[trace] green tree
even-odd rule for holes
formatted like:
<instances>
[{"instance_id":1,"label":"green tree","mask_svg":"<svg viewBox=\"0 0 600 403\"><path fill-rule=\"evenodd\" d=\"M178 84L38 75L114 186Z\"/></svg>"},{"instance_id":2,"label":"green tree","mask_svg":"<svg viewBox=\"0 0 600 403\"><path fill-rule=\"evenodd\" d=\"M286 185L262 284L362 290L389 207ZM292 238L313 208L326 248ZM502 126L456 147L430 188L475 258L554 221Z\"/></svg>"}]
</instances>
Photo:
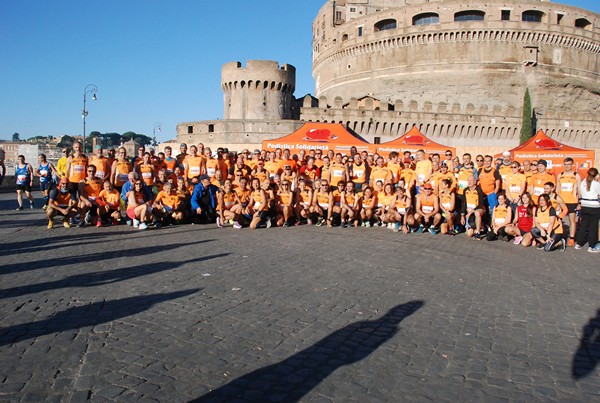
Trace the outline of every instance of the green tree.
<instances>
[{"instance_id":1,"label":"green tree","mask_svg":"<svg viewBox=\"0 0 600 403\"><path fill-rule=\"evenodd\" d=\"M128 132L123 133L121 137L124 142L131 141L129 140L135 139L136 135L136 133L131 131L126 131Z\"/></svg>"},{"instance_id":2,"label":"green tree","mask_svg":"<svg viewBox=\"0 0 600 403\"><path fill-rule=\"evenodd\" d=\"M532 111L531 100L528 88L526 90L523 101L522 125L520 139L520 144L527 142L533 135L533 116Z\"/></svg>"},{"instance_id":3,"label":"green tree","mask_svg":"<svg viewBox=\"0 0 600 403\"><path fill-rule=\"evenodd\" d=\"M16 132L12 135L12 141L20 141L20 134Z\"/></svg>"},{"instance_id":4,"label":"green tree","mask_svg":"<svg viewBox=\"0 0 600 403\"><path fill-rule=\"evenodd\" d=\"M75 140L72 136L67 135L63 135L61 139L59 143L58 142L58 147L64 148L63 147L67 148L71 148Z\"/></svg>"}]
</instances>

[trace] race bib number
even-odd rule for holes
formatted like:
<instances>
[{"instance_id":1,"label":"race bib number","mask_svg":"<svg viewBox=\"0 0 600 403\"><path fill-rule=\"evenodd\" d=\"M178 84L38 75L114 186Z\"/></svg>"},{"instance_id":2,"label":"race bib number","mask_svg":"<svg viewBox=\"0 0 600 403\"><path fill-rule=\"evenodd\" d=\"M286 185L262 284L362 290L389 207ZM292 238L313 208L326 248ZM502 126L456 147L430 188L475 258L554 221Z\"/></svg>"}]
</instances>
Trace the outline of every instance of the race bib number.
<instances>
[{"instance_id":1,"label":"race bib number","mask_svg":"<svg viewBox=\"0 0 600 403\"><path fill-rule=\"evenodd\" d=\"M571 183L561 183L561 191L571 193L573 190L573 184Z\"/></svg>"},{"instance_id":2,"label":"race bib number","mask_svg":"<svg viewBox=\"0 0 600 403\"><path fill-rule=\"evenodd\" d=\"M511 185L509 189L511 194L519 194L521 193L521 189L520 186Z\"/></svg>"},{"instance_id":3,"label":"race bib number","mask_svg":"<svg viewBox=\"0 0 600 403\"><path fill-rule=\"evenodd\" d=\"M143 180L144 179L150 179L152 176L151 172L146 172L142 173Z\"/></svg>"},{"instance_id":4,"label":"race bib number","mask_svg":"<svg viewBox=\"0 0 600 403\"><path fill-rule=\"evenodd\" d=\"M96 177L102 180L103 178L104 180L105 174L105 173L101 171L97 171L99 172L96 172L95 177Z\"/></svg>"},{"instance_id":5,"label":"race bib number","mask_svg":"<svg viewBox=\"0 0 600 403\"><path fill-rule=\"evenodd\" d=\"M355 173L354 173L356 178L362 178L364 175L364 171L355 171Z\"/></svg>"},{"instance_id":6,"label":"race bib number","mask_svg":"<svg viewBox=\"0 0 600 403\"><path fill-rule=\"evenodd\" d=\"M25 182L27 180L27 176L25 175L17 175L17 180L20 182Z\"/></svg>"},{"instance_id":7,"label":"race bib number","mask_svg":"<svg viewBox=\"0 0 600 403\"><path fill-rule=\"evenodd\" d=\"M74 165L73 168L73 172L76 173L83 173L85 170L83 165Z\"/></svg>"},{"instance_id":8,"label":"race bib number","mask_svg":"<svg viewBox=\"0 0 600 403\"><path fill-rule=\"evenodd\" d=\"M476 205L471 203L467 203L467 210L469 211L473 211L476 207Z\"/></svg>"},{"instance_id":9,"label":"race bib number","mask_svg":"<svg viewBox=\"0 0 600 403\"><path fill-rule=\"evenodd\" d=\"M418 181L420 182L424 182L425 180L425 175L423 174L419 174L417 177Z\"/></svg>"},{"instance_id":10,"label":"race bib number","mask_svg":"<svg viewBox=\"0 0 600 403\"><path fill-rule=\"evenodd\" d=\"M495 222L496 225L501 225L505 223L505 218L495 218L494 222Z\"/></svg>"},{"instance_id":11,"label":"race bib number","mask_svg":"<svg viewBox=\"0 0 600 403\"><path fill-rule=\"evenodd\" d=\"M432 213L434 209L434 207L432 206L422 206L422 211L425 213Z\"/></svg>"},{"instance_id":12,"label":"race bib number","mask_svg":"<svg viewBox=\"0 0 600 403\"><path fill-rule=\"evenodd\" d=\"M127 182L128 180L128 174L119 174L118 177L119 181L122 182Z\"/></svg>"},{"instance_id":13,"label":"race bib number","mask_svg":"<svg viewBox=\"0 0 600 403\"><path fill-rule=\"evenodd\" d=\"M208 168L207 170L207 174L210 176L214 176L216 171L216 169L214 168Z\"/></svg>"},{"instance_id":14,"label":"race bib number","mask_svg":"<svg viewBox=\"0 0 600 403\"><path fill-rule=\"evenodd\" d=\"M532 193L536 196L539 196L544 193L544 188L536 187L533 188L534 192Z\"/></svg>"},{"instance_id":15,"label":"race bib number","mask_svg":"<svg viewBox=\"0 0 600 403\"><path fill-rule=\"evenodd\" d=\"M451 203L442 203L442 207L448 210L449 208L450 210L451 204Z\"/></svg>"},{"instance_id":16,"label":"race bib number","mask_svg":"<svg viewBox=\"0 0 600 403\"><path fill-rule=\"evenodd\" d=\"M460 189L464 189L468 187L468 181L463 180L459 180L458 183Z\"/></svg>"},{"instance_id":17,"label":"race bib number","mask_svg":"<svg viewBox=\"0 0 600 403\"><path fill-rule=\"evenodd\" d=\"M407 213L406 212L406 208L399 208L397 209L398 213L403 214Z\"/></svg>"},{"instance_id":18,"label":"race bib number","mask_svg":"<svg viewBox=\"0 0 600 403\"><path fill-rule=\"evenodd\" d=\"M342 176L344 171L342 170L334 170L333 175L336 177L340 177Z\"/></svg>"},{"instance_id":19,"label":"race bib number","mask_svg":"<svg viewBox=\"0 0 600 403\"><path fill-rule=\"evenodd\" d=\"M540 225L544 230L548 230L549 224L550 223L540 223Z\"/></svg>"},{"instance_id":20,"label":"race bib number","mask_svg":"<svg viewBox=\"0 0 600 403\"><path fill-rule=\"evenodd\" d=\"M44 169L42 170L40 170L40 175L44 177L48 175L48 170Z\"/></svg>"},{"instance_id":21,"label":"race bib number","mask_svg":"<svg viewBox=\"0 0 600 403\"><path fill-rule=\"evenodd\" d=\"M190 171L189 169L190 174L195 175L201 174L200 173L200 167L196 166L194 167L190 167Z\"/></svg>"}]
</instances>

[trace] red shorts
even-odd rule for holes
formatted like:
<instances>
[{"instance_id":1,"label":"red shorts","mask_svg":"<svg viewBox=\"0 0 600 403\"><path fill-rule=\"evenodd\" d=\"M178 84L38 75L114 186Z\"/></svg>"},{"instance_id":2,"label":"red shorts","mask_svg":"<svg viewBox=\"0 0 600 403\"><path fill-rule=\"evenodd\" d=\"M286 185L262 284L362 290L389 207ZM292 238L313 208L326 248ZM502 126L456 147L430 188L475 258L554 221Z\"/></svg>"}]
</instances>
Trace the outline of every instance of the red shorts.
<instances>
[{"instance_id":1,"label":"red shorts","mask_svg":"<svg viewBox=\"0 0 600 403\"><path fill-rule=\"evenodd\" d=\"M126 212L127 216L132 219L132 220L136 218L135 213L135 208L128 208Z\"/></svg>"}]
</instances>

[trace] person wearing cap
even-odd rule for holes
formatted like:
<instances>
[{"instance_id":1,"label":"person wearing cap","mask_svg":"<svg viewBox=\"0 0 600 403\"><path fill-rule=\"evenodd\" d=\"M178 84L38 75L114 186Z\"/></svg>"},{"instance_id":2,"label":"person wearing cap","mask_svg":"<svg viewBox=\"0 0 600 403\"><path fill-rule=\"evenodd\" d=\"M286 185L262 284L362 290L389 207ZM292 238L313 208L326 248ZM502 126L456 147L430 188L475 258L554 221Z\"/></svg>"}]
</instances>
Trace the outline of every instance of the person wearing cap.
<instances>
[{"instance_id":1,"label":"person wearing cap","mask_svg":"<svg viewBox=\"0 0 600 403\"><path fill-rule=\"evenodd\" d=\"M433 194L433 186L428 181L421 186L422 191L416 197L416 205L414 218L416 224L420 224L417 232L421 233L426 230L435 235L439 232L439 225L441 221L441 217L438 197Z\"/></svg>"},{"instance_id":2,"label":"person wearing cap","mask_svg":"<svg viewBox=\"0 0 600 403\"><path fill-rule=\"evenodd\" d=\"M199 183L195 185L191 198L191 210L192 222L197 223L215 223L217 216L217 194L220 189L210 183L210 177L205 174L199 175Z\"/></svg>"},{"instance_id":3,"label":"person wearing cap","mask_svg":"<svg viewBox=\"0 0 600 403\"><path fill-rule=\"evenodd\" d=\"M548 173L546 169L548 164L546 160L541 159L537 161L537 172L533 173L531 180L532 188L531 190L533 203L536 205L538 204L538 200L540 195L544 194L544 186L547 182L551 182L556 186L556 180L553 174Z\"/></svg>"},{"instance_id":4,"label":"person wearing cap","mask_svg":"<svg viewBox=\"0 0 600 403\"><path fill-rule=\"evenodd\" d=\"M508 175L512 174L512 155L509 150L502 153L502 162L496 167L501 177L502 183L501 188L508 192L508 187L506 179Z\"/></svg>"},{"instance_id":5,"label":"person wearing cap","mask_svg":"<svg viewBox=\"0 0 600 403\"><path fill-rule=\"evenodd\" d=\"M58 187L51 190L49 194L49 201L46 213L48 220L48 229L52 229L54 226L54 217L57 215L63 216L61 220L65 228L70 228L69 220L79 213L77 206L76 196L75 192L69 189L67 178L60 178Z\"/></svg>"},{"instance_id":6,"label":"person wearing cap","mask_svg":"<svg viewBox=\"0 0 600 403\"><path fill-rule=\"evenodd\" d=\"M94 153L89 158L89 165L94 165L96 169L96 177L102 181L109 176L111 167L107 158L103 154L103 147L100 145L96 145L94 148Z\"/></svg>"}]
</instances>

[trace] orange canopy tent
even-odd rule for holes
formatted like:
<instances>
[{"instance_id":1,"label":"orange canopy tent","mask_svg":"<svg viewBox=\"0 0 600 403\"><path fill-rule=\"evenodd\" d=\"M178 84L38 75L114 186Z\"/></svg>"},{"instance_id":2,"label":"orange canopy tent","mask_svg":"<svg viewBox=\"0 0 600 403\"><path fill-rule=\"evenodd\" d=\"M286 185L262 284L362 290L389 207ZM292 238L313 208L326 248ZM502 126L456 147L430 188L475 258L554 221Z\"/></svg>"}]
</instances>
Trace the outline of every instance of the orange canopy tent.
<instances>
[{"instance_id":1,"label":"orange canopy tent","mask_svg":"<svg viewBox=\"0 0 600 403\"><path fill-rule=\"evenodd\" d=\"M444 146L429 139L417 129L414 125L411 130L402 136L392 141L380 144L377 148L377 152L381 154L386 155L393 151L401 153L405 151L409 151L413 154L417 152L419 149L423 149L427 154L437 153L443 156L446 150L451 150L453 155L456 155L456 149L453 147Z\"/></svg>"},{"instance_id":2,"label":"orange canopy tent","mask_svg":"<svg viewBox=\"0 0 600 403\"><path fill-rule=\"evenodd\" d=\"M536 160L543 159L548 162L547 169L555 175L563 170L563 159L570 156L575 162L574 170L586 169L593 166L595 155L594 151L569 146L552 139L541 130L539 130L536 135L523 144L511 150L510 151L513 159L521 163L525 160Z\"/></svg>"},{"instance_id":3,"label":"orange canopy tent","mask_svg":"<svg viewBox=\"0 0 600 403\"><path fill-rule=\"evenodd\" d=\"M345 129L341 124L307 122L296 131L286 136L276 139L262 141L262 149L269 151L273 151L278 148L285 149L290 149L292 153L296 153L302 150L321 150L325 153L330 150L344 154L349 154L349 151L352 146L356 147L359 152L366 150L371 153L374 152L375 147L371 144L356 137Z\"/></svg>"}]
</instances>

